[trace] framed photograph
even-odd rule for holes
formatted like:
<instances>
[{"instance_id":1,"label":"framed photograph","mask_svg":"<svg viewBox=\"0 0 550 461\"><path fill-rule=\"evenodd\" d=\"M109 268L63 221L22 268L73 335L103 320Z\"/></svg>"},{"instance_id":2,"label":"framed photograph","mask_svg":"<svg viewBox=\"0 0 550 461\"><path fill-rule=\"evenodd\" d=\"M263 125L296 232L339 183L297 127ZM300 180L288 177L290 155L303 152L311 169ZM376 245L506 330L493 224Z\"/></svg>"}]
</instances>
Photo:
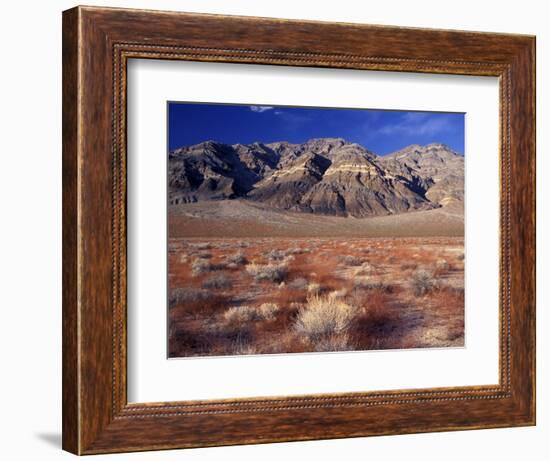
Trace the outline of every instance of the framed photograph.
<instances>
[{"instance_id":1,"label":"framed photograph","mask_svg":"<svg viewBox=\"0 0 550 461\"><path fill-rule=\"evenodd\" d=\"M528 36L88 7L79 7L63 12L63 448L75 454L86 454L533 425L535 414L535 38Z\"/></svg>"}]
</instances>

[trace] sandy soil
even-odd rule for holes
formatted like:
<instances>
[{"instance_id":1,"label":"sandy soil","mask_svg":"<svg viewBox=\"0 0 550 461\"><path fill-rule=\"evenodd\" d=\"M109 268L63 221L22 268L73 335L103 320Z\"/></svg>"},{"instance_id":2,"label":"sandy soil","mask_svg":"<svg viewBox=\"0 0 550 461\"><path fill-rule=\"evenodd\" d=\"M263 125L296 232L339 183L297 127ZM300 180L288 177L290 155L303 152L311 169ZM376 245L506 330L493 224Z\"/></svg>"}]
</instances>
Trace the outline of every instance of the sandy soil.
<instances>
[{"instance_id":1,"label":"sandy soil","mask_svg":"<svg viewBox=\"0 0 550 461\"><path fill-rule=\"evenodd\" d=\"M256 203L239 200L226 200L222 201L207 201L169 207L169 237L218 237L222 238L235 237L343 237L347 236L360 237L460 237L464 235L464 216L463 207L457 204L433 210L413 212L402 214L359 219L351 217L345 218L273 210Z\"/></svg>"}]
</instances>

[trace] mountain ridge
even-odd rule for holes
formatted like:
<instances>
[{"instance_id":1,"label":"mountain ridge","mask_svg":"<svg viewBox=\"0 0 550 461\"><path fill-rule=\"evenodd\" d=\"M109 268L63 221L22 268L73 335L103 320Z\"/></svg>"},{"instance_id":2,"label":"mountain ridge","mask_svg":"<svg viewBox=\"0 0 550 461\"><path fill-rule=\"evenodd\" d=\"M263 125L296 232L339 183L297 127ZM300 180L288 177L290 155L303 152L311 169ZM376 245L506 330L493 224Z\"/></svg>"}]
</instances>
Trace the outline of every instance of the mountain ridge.
<instances>
[{"instance_id":1,"label":"mountain ridge","mask_svg":"<svg viewBox=\"0 0 550 461\"><path fill-rule=\"evenodd\" d=\"M464 157L442 143L434 143L423 146L413 144L388 155L380 156L360 145L341 138L315 138L300 144L283 141L267 143L231 144L209 141L169 151L168 181L170 206L206 200L223 200L239 198L259 202L276 209L326 215L364 217L403 213L446 206L452 203L462 203L464 198Z\"/></svg>"}]
</instances>

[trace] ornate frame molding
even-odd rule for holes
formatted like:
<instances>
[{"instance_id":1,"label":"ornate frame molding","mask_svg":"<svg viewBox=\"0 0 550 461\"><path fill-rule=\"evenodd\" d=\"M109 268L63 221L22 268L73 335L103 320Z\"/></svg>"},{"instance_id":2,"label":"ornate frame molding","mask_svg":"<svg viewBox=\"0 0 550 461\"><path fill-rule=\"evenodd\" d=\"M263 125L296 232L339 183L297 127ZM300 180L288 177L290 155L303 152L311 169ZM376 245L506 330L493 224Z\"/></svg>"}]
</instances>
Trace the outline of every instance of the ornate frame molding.
<instances>
[{"instance_id":1,"label":"ornate frame molding","mask_svg":"<svg viewBox=\"0 0 550 461\"><path fill-rule=\"evenodd\" d=\"M64 314L64 399L63 446L69 451L80 454L136 450L431 431L534 424L534 38L522 36L397 28L129 10L80 7L64 12L64 102L64 172ZM500 80L501 253L500 270L500 383L496 386L475 386L438 389L225 400L128 404L126 394L126 67L128 59L160 59L206 61L497 76ZM312 47L306 35L314 33L328 36L337 29L342 37L333 42L325 40ZM186 36L177 29L198 27L207 22L214 32ZM284 39L267 39L261 27L284 32ZM416 44L419 51L407 50L404 41ZM220 47L204 46L216 42Z\"/></svg>"}]
</instances>

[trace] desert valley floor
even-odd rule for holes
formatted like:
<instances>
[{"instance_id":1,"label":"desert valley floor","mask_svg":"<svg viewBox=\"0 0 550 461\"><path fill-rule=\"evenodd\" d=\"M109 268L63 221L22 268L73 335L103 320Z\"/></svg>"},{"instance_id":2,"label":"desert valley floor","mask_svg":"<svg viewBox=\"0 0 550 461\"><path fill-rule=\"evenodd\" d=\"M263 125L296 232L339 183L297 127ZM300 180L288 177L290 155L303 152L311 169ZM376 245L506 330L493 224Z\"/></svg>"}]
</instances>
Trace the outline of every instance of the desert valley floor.
<instances>
[{"instance_id":1,"label":"desert valley floor","mask_svg":"<svg viewBox=\"0 0 550 461\"><path fill-rule=\"evenodd\" d=\"M361 219L320 216L273 210L239 201L222 201L171 206L169 224L169 357L312 352L437 347L459 347L464 345L464 248L462 207L449 207L398 215Z\"/></svg>"}]
</instances>

